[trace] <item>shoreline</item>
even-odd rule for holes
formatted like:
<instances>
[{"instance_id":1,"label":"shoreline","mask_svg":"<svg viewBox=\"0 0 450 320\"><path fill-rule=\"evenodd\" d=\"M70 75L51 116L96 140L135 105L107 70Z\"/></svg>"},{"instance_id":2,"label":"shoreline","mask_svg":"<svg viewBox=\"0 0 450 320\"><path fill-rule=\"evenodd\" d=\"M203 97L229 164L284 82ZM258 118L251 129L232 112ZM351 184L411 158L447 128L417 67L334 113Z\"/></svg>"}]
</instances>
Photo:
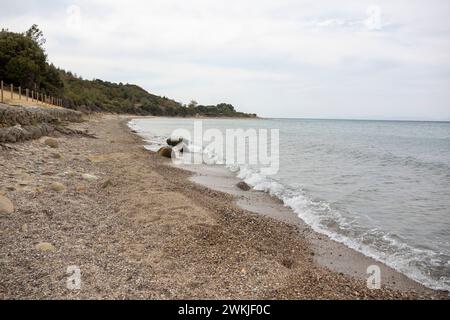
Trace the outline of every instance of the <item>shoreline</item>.
<instances>
[{"instance_id":1,"label":"shoreline","mask_svg":"<svg viewBox=\"0 0 450 320\"><path fill-rule=\"evenodd\" d=\"M292 209L284 205L281 200L262 191L251 190L245 191L238 188L237 184L242 181L233 173L224 167L215 165L182 165L168 164L172 167L182 169L192 173L188 180L207 188L234 196L233 203L242 209L278 220L295 226L301 234L305 235L313 250L316 263L335 272L340 273L366 281L368 276L367 271L369 266L379 266L381 273L382 284L394 289L405 291L413 291L423 294L441 293L442 291L425 286L416 280L376 259L332 239L326 235L316 231L299 217ZM146 143L145 138L140 136L138 132L133 132L142 139L144 147ZM154 151L146 149L153 154ZM128 124L127 128L131 130Z\"/></svg>"},{"instance_id":2,"label":"shoreline","mask_svg":"<svg viewBox=\"0 0 450 320\"><path fill-rule=\"evenodd\" d=\"M406 275L388 266L384 263L368 256L345 245L329 238L325 235L315 231L299 217L295 214L293 210L287 207L277 198L273 197L262 191L257 191L253 190L245 191L240 190L236 185L242 180L227 172L222 168L213 168L209 169L202 166L193 168L185 167L181 167L196 174L188 179L193 182L214 190L224 192L232 195L236 198L234 203L242 209L285 222L296 227L301 234L308 240L314 255L314 261L320 265L338 273L342 273L360 280L366 281L368 276L366 272L368 267L374 265L379 267L381 271L381 278L382 284L394 289L406 291L413 291L425 294L432 294L436 289L429 288L410 278Z\"/></svg>"},{"instance_id":3,"label":"shoreline","mask_svg":"<svg viewBox=\"0 0 450 320\"><path fill-rule=\"evenodd\" d=\"M127 126L127 121L140 117L111 115L91 115L86 122L70 124L71 128L91 131L98 139L59 135L54 136L60 147L52 148L44 144L42 139L16 143L14 149L0 152L0 192L14 204L14 213L0 215L1 238L0 243L0 299L291 299L446 299L441 293L434 291L420 292L415 290L384 287L380 290L369 290L363 280L330 269L318 263L321 254L312 247L307 235L300 232L297 226L235 206L236 196L202 186L189 180L194 173L169 166L168 161L143 148L142 138L134 134ZM76 265L81 269L81 290L71 290L66 287L67 267Z\"/></svg>"}]
</instances>

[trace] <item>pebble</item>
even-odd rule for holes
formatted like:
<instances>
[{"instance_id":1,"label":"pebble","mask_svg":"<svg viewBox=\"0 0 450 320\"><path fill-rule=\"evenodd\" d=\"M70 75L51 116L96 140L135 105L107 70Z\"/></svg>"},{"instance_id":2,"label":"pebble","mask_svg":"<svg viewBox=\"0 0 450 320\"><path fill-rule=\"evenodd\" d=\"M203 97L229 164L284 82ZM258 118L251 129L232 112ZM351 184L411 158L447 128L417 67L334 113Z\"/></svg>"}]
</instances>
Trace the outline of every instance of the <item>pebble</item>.
<instances>
[{"instance_id":1,"label":"pebble","mask_svg":"<svg viewBox=\"0 0 450 320\"><path fill-rule=\"evenodd\" d=\"M55 247L50 243L46 242L43 242L39 243L35 246L36 250L43 252L51 252L55 251Z\"/></svg>"},{"instance_id":2,"label":"pebble","mask_svg":"<svg viewBox=\"0 0 450 320\"><path fill-rule=\"evenodd\" d=\"M83 174L82 177L84 180L89 181L94 181L98 180L98 177L94 175L88 174Z\"/></svg>"},{"instance_id":3,"label":"pebble","mask_svg":"<svg viewBox=\"0 0 450 320\"><path fill-rule=\"evenodd\" d=\"M61 192L65 190L67 188L64 185L58 182L55 182L50 185L50 189L57 192Z\"/></svg>"},{"instance_id":4,"label":"pebble","mask_svg":"<svg viewBox=\"0 0 450 320\"><path fill-rule=\"evenodd\" d=\"M242 181L238 183L237 186L240 189L244 191L248 191L252 189L251 188L246 182Z\"/></svg>"},{"instance_id":5,"label":"pebble","mask_svg":"<svg viewBox=\"0 0 450 320\"><path fill-rule=\"evenodd\" d=\"M50 138L49 138L45 140L44 144L52 148L58 148L59 146L58 141L54 139Z\"/></svg>"},{"instance_id":6,"label":"pebble","mask_svg":"<svg viewBox=\"0 0 450 320\"><path fill-rule=\"evenodd\" d=\"M10 214L14 212L14 206L12 202L9 199L2 195L0 195L0 214Z\"/></svg>"}]
</instances>

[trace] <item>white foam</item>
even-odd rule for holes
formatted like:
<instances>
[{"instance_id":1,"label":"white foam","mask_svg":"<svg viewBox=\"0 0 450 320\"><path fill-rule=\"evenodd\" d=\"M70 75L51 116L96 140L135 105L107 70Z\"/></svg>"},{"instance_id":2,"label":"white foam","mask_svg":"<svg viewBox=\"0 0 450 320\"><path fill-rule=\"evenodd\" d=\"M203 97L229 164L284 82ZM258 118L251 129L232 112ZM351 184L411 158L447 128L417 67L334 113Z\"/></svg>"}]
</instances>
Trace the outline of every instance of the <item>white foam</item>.
<instances>
[{"instance_id":1,"label":"white foam","mask_svg":"<svg viewBox=\"0 0 450 320\"><path fill-rule=\"evenodd\" d=\"M362 227L355 221L343 216L339 211L333 209L328 203L311 199L302 189L292 189L271 178L264 175L256 168L251 168L244 166L228 165L227 168L256 190L266 192L282 200L285 206L290 208L306 223L315 231L325 235L332 239L387 265L426 286L438 290L450 290L450 280L447 276L437 280L419 269L419 265L424 262L441 261L435 258L437 254L432 251L415 248L389 234L375 228L367 229ZM159 136L152 136L143 130L133 120L128 123L130 128L134 130L150 144L144 147L152 151L156 151L165 144L165 137ZM188 143L186 147L188 153L206 154L211 161L208 163L223 163L223 159L212 150Z\"/></svg>"},{"instance_id":2,"label":"white foam","mask_svg":"<svg viewBox=\"0 0 450 320\"><path fill-rule=\"evenodd\" d=\"M258 170L243 167L237 173L238 178L242 179L256 190L266 192L281 199L285 206L290 208L306 223L316 232L326 235L331 239L387 265L414 280L430 288L438 290L450 290L449 278L435 280L427 274L419 269L417 265L424 261L431 261L436 254L432 251L415 248L375 228L369 230L359 229L356 223L343 217L337 210L333 210L328 203L312 200L301 190L292 190L272 179L261 174ZM380 248L373 246L374 242L379 242ZM355 235L349 238L345 233ZM332 229L327 225L334 225Z\"/></svg>"}]
</instances>

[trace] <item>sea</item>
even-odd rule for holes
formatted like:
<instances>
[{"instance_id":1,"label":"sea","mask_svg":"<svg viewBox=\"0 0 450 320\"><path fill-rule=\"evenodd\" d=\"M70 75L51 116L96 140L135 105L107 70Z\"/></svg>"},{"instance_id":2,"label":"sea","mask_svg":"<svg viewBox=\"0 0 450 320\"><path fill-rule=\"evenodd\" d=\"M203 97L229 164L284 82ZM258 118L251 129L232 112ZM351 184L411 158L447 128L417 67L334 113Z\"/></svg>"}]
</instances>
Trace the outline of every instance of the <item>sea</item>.
<instances>
[{"instance_id":1,"label":"sea","mask_svg":"<svg viewBox=\"0 0 450 320\"><path fill-rule=\"evenodd\" d=\"M146 140L148 150L157 151L176 130L183 129L193 133L195 125L200 121L203 130L214 129L224 133L228 130L257 130L266 129L279 132L276 143L279 151L278 171L268 174L256 163L231 165L218 162L209 165L225 165L239 178L247 182L253 189L265 192L277 197L301 219L316 231L330 238L381 262L430 288L450 291L450 122L438 122L292 119L201 119L147 118L133 120L128 124ZM198 153L215 153L205 145L190 143L187 152ZM210 154L209 158L218 160Z\"/></svg>"}]
</instances>

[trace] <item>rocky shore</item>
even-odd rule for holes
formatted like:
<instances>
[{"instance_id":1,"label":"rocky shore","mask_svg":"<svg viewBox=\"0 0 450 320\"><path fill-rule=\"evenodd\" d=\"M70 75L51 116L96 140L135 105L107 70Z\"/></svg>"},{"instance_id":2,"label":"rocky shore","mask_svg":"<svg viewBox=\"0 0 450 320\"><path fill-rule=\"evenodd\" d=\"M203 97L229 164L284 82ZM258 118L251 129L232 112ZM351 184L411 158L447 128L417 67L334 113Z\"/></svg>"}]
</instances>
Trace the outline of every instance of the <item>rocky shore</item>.
<instances>
[{"instance_id":1,"label":"rocky shore","mask_svg":"<svg viewBox=\"0 0 450 320\"><path fill-rule=\"evenodd\" d=\"M80 135L67 135L55 130L50 138L46 137L15 143L11 149L0 150L0 298L63 299L288 299L408 299L431 298L416 293L384 288L377 290L368 289L365 282L315 264L309 241L292 225L243 210L235 205L233 196L206 188L189 181L190 173L167 165L170 160L143 149L141 140L125 126L130 117L109 115L92 115L87 122L71 122L66 129L78 132L92 132L98 139ZM81 273L79 289L70 288L67 283L74 265Z\"/></svg>"},{"instance_id":2,"label":"rocky shore","mask_svg":"<svg viewBox=\"0 0 450 320\"><path fill-rule=\"evenodd\" d=\"M0 104L0 143L14 143L20 141L35 139L45 136L51 135L56 131L60 131L64 134L64 130L61 124L65 122L82 122L82 113L68 109L58 108L29 107Z\"/></svg>"}]
</instances>

